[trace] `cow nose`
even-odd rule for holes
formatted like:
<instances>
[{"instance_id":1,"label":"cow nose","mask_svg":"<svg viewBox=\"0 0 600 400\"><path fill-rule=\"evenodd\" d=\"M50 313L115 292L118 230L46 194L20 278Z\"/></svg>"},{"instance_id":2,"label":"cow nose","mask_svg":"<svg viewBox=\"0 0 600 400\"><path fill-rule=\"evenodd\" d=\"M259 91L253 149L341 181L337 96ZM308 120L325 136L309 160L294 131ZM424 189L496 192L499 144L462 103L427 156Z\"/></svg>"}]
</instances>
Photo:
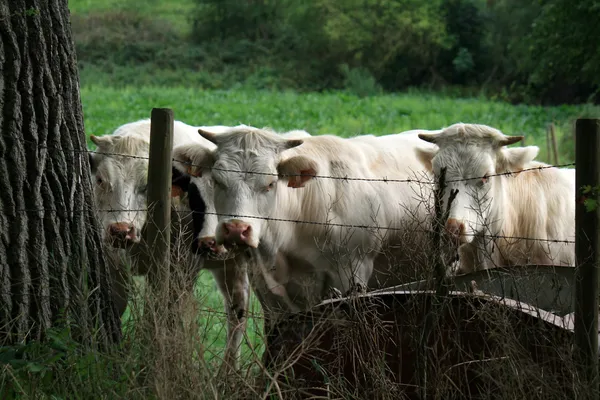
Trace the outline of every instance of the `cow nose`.
<instances>
[{"instance_id":1,"label":"cow nose","mask_svg":"<svg viewBox=\"0 0 600 400\"><path fill-rule=\"evenodd\" d=\"M231 243L244 244L248 244L250 238L251 232L251 226L248 224L241 221L232 221L228 222L224 222L222 227L223 229L223 237L225 241Z\"/></svg>"},{"instance_id":2,"label":"cow nose","mask_svg":"<svg viewBox=\"0 0 600 400\"><path fill-rule=\"evenodd\" d=\"M116 239L125 240L134 240L136 235L135 234L135 229L133 225L122 222L114 223L109 226L109 232L112 237Z\"/></svg>"},{"instance_id":3,"label":"cow nose","mask_svg":"<svg viewBox=\"0 0 600 400\"><path fill-rule=\"evenodd\" d=\"M452 236L457 239L464 235L465 231L465 227L462 221L459 221L453 218L451 218L447 220L446 225L446 231Z\"/></svg>"},{"instance_id":4,"label":"cow nose","mask_svg":"<svg viewBox=\"0 0 600 400\"><path fill-rule=\"evenodd\" d=\"M216 252L217 250L216 245L216 241L214 237L202 237L198 239L198 247L204 251L209 251Z\"/></svg>"}]
</instances>

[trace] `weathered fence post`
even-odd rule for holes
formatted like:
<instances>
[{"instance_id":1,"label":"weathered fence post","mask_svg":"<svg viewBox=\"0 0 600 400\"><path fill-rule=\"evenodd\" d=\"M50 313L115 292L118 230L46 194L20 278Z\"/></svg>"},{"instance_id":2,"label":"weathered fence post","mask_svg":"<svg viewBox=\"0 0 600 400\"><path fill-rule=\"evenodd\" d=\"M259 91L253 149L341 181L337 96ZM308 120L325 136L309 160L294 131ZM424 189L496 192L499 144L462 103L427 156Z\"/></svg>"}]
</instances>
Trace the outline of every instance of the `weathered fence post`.
<instances>
[{"instance_id":1,"label":"weathered fence post","mask_svg":"<svg viewBox=\"0 0 600 400\"><path fill-rule=\"evenodd\" d=\"M546 131L546 144L547 160L548 164L553 164L552 157L552 149L550 131L550 125L548 125Z\"/></svg>"},{"instance_id":2,"label":"weathered fence post","mask_svg":"<svg viewBox=\"0 0 600 400\"><path fill-rule=\"evenodd\" d=\"M167 291L169 287L170 263L170 249L171 189L173 135L174 119L173 110L164 108L153 108L151 115L150 141L147 192L148 216L145 241L148 247L148 280L155 290L159 284Z\"/></svg>"},{"instance_id":3,"label":"weathered fence post","mask_svg":"<svg viewBox=\"0 0 600 400\"><path fill-rule=\"evenodd\" d=\"M558 151L556 135L556 131L554 123L551 123L550 125L552 144L553 153L554 159L554 163L555 165L559 164L559 155Z\"/></svg>"},{"instance_id":4,"label":"weathered fence post","mask_svg":"<svg viewBox=\"0 0 600 400\"><path fill-rule=\"evenodd\" d=\"M585 196L581 191L581 187L589 185L593 188L600 186L600 164L597 159L600 151L600 120L594 119L577 119L576 124L576 235L575 243L576 259L576 271L575 288L576 292L575 313L575 349L577 358L577 363L580 367L581 377L594 385L593 392L598 391L598 281L599 239L598 208L588 213L584 204Z\"/></svg>"}]
</instances>

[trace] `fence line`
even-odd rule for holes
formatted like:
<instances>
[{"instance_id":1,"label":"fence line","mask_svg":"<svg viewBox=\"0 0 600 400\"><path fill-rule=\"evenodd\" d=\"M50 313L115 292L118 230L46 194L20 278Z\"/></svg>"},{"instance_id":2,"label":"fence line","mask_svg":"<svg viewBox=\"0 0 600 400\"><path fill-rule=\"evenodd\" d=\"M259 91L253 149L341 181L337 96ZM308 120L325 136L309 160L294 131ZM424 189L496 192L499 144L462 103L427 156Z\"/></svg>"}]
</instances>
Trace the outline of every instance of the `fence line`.
<instances>
[{"instance_id":1,"label":"fence line","mask_svg":"<svg viewBox=\"0 0 600 400\"><path fill-rule=\"evenodd\" d=\"M376 230L402 231L406 228L400 228L372 225L358 225L289 219L264 216L257 216L204 212L202 214L230 217L248 218L272 221L335 227ZM423 181L416 179L363 178L357 177L347 177L319 175L314 175L315 178L349 181L362 181L392 183L412 183L435 184L434 180L428 181ZM540 171L546 169L576 166L576 162L553 165L546 165L523 169L519 171L513 171L468 178L448 180L447 182L460 182L500 176L512 176L524 172ZM38 146L39 149L49 149L64 152L98 154L113 157L122 157L136 159L149 160L149 157L118 153L92 151L87 149L83 150L67 150L52 146ZM465 234L465 236L480 236L493 239L524 240L554 243L574 244L575 240L563 239L548 239L499 235L489 235ZM85 212L84 210L74 211L69 211L53 209L19 209L12 212L34 213L39 212L49 212L71 214L78 212ZM206 167L211 169L229 172L260 175L279 176L278 174L253 171L236 170L214 167ZM148 212L148 209L99 209L98 212ZM174 161L190 166L202 166L185 161L172 159ZM24 142L38 144L34 141L25 139ZM302 176L302 174L288 174L285 176ZM430 230L419 230L423 233L430 233ZM5 208L0 212L8 212ZM90 211L92 206L85 210Z\"/></svg>"},{"instance_id":2,"label":"fence line","mask_svg":"<svg viewBox=\"0 0 600 400\"><path fill-rule=\"evenodd\" d=\"M179 210L180 213L192 213L221 216L225 217L257 219L269 221L294 223L299 224L305 224L332 227L353 228L358 229L377 230L400 231L406 231L406 228L390 227L374 225L359 225L312 221L291 219L279 218L264 216L257 216L211 212L198 212L191 210ZM553 243L574 244L575 240L563 239L547 239L518 236L469 234L465 232L464 236L480 236L495 239L518 240L526 240ZM108 213L115 212L148 212L148 209L98 209L95 211ZM19 209L14 212L57 212L57 209ZM431 233L431 230L423 229L411 229L412 232ZM90 211L88 209L77 211L81 212ZM0 209L0 212L6 212L6 209ZM61 212L65 212L63 209Z\"/></svg>"},{"instance_id":3,"label":"fence line","mask_svg":"<svg viewBox=\"0 0 600 400\"><path fill-rule=\"evenodd\" d=\"M436 183L433 181L425 181L411 178L401 179L395 179L383 177L379 178L346 177L322 175L310 175L315 178L348 181L380 182L387 183L418 183L431 185ZM517 171L511 171L468 178L447 180L446 183L468 181L500 176L512 176L524 172L538 171L553 168L576 167L576 162L571 163L557 164L551 164L542 166L527 168ZM90 150L68 150L50 146L38 146L39 149L49 149L69 153L85 153L103 155L111 157L121 157L145 160L149 160L149 156L139 156L119 153L105 152L101 152ZM201 167L208 170L214 170L252 175L275 176L281 176L276 173L250 171L230 169L214 167L208 167L181 160L172 159L173 162L178 162L184 165L195 167ZM285 177L306 176L302 174L286 174ZM24 142L37 144L37 141L24 140Z\"/></svg>"},{"instance_id":4,"label":"fence line","mask_svg":"<svg viewBox=\"0 0 600 400\"><path fill-rule=\"evenodd\" d=\"M549 165L527 168L517 171L511 171L475 177L459 179L448 180L447 183L474 180L499 176L511 176L523 172L536 171L553 168L562 168L572 166L576 166L575 162L561 164ZM350 181L359 181L382 182L386 183L391 182L433 184L436 182L430 181L424 181L409 178L405 179L375 178L345 177L321 175L310 175L315 178ZM277 173L273 173L241 170L230 169L215 167L208 167L186 161L173 159L172 162L178 162L184 165L204 168L208 170L216 170L226 172L230 172L254 175L273 176L281 176ZM98 154L113 156L129 157L139 159L148 159L148 157L138 156L132 156L124 154L100 152L96 152L87 150L88 152ZM293 177L296 176L307 176L302 174L286 174L285 176Z\"/></svg>"}]
</instances>

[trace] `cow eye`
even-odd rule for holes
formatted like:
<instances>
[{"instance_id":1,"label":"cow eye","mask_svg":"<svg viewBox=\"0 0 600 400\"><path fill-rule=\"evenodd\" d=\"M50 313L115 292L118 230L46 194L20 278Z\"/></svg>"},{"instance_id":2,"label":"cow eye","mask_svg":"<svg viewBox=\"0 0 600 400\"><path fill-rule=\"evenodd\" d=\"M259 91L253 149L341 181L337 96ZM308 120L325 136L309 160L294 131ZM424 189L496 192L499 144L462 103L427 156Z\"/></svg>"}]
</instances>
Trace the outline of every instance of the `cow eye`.
<instances>
[{"instance_id":1,"label":"cow eye","mask_svg":"<svg viewBox=\"0 0 600 400\"><path fill-rule=\"evenodd\" d=\"M268 192L272 190L275 186L275 181L270 182L267 186L266 186L264 190L266 191L264 192Z\"/></svg>"},{"instance_id":2,"label":"cow eye","mask_svg":"<svg viewBox=\"0 0 600 400\"><path fill-rule=\"evenodd\" d=\"M487 174L486 174L481 178L481 182L484 184L488 182L489 180L489 178Z\"/></svg>"},{"instance_id":3,"label":"cow eye","mask_svg":"<svg viewBox=\"0 0 600 400\"><path fill-rule=\"evenodd\" d=\"M96 180L96 184L101 185L102 185L103 181L100 177L97 177Z\"/></svg>"}]
</instances>

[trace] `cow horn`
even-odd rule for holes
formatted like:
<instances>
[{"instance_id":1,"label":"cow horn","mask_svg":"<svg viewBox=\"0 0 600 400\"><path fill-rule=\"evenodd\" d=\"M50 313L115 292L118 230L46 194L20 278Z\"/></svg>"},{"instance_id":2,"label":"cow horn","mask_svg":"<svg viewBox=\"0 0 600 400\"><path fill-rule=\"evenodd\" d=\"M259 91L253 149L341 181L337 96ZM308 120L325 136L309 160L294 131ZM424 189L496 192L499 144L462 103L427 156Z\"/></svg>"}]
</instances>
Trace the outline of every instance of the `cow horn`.
<instances>
[{"instance_id":1,"label":"cow horn","mask_svg":"<svg viewBox=\"0 0 600 400\"><path fill-rule=\"evenodd\" d=\"M433 143L435 144L438 137L439 137L439 133L433 134L419 133L418 136L421 139L427 142Z\"/></svg>"},{"instance_id":2,"label":"cow horn","mask_svg":"<svg viewBox=\"0 0 600 400\"><path fill-rule=\"evenodd\" d=\"M502 146L507 146L518 142L524 139L524 136L506 136L501 140L500 140L499 144L502 148Z\"/></svg>"},{"instance_id":3,"label":"cow horn","mask_svg":"<svg viewBox=\"0 0 600 400\"><path fill-rule=\"evenodd\" d=\"M112 142L113 138L112 136L96 136L92 134L91 134L89 138L95 145L99 147L103 144L108 144Z\"/></svg>"},{"instance_id":4,"label":"cow horn","mask_svg":"<svg viewBox=\"0 0 600 400\"><path fill-rule=\"evenodd\" d=\"M291 139L284 142L284 149L290 149L299 146L304 143L304 141L300 139Z\"/></svg>"},{"instance_id":5,"label":"cow horn","mask_svg":"<svg viewBox=\"0 0 600 400\"><path fill-rule=\"evenodd\" d=\"M216 134L202 129L198 129L198 133L204 138L209 141L215 144L217 144L216 139Z\"/></svg>"}]
</instances>

